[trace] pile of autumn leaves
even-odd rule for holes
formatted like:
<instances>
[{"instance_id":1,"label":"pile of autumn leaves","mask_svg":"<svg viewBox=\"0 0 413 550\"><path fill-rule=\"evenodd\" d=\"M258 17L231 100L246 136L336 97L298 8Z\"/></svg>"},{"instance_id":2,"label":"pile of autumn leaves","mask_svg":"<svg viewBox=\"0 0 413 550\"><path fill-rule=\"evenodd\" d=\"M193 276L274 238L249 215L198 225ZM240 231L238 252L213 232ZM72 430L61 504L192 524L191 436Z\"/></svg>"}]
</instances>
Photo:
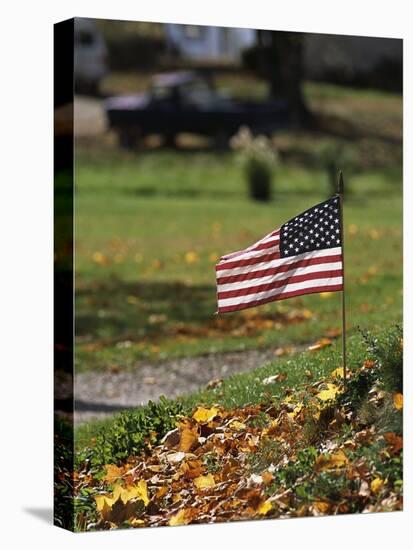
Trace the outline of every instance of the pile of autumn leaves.
<instances>
[{"instance_id":1,"label":"pile of autumn leaves","mask_svg":"<svg viewBox=\"0 0 413 550\"><path fill-rule=\"evenodd\" d=\"M393 432L377 433L374 425L362 428L334 404L343 389L341 368L336 370L329 381L310 384L298 392L288 391L280 405L261 404L226 410L217 406L196 408L190 416L178 419L176 428L167 434L157 446L148 445L147 451L138 457L132 457L122 464L106 464L104 477L97 479L86 471L75 473L77 492L86 486L93 487L96 520L84 525L85 529L103 529L219 522L263 518L313 516L351 512L355 510L367 512L402 509L401 493L375 471L374 465L362 456L354 460L354 451L382 439L380 460L385 461L401 454L402 438ZM348 482L340 500L331 500L321 495L304 502L296 497L296 488L312 481L324 473L343 478ZM296 463L300 450L308 446L308 423L323 430L322 440L315 447L314 464L291 484L280 482L280 473ZM370 401L378 407L385 396L379 390L370 392ZM390 395L395 411L402 409L402 394ZM265 454L265 449L277 449L271 454Z\"/></svg>"}]
</instances>

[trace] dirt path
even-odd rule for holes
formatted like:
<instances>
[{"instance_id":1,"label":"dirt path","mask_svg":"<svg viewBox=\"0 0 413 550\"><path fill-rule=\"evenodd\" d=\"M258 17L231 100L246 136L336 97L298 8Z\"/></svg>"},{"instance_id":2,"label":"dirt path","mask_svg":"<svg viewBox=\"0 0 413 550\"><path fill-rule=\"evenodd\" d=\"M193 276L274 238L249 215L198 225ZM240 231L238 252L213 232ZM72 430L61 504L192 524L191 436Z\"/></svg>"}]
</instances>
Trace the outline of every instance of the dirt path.
<instances>
[{"instance_id":1,"label":"dirt path","mask_svg":"<svg viewBox=\"0 0 413 550\"><path fill-rule=\"evenodd\" d=\"M137 406L158 398L162 395L169 397L176 397L196 390L204 386L212 380L226 378L235 373L249 371L275 359L274 349L268 349L218 354L214 354L191 358L183 358L157 363L142 363L135 370L116 373L106 372L90 372L77 374L75 378L75 423L101 418L127 408Z\"/></svg>"}]
</instances>

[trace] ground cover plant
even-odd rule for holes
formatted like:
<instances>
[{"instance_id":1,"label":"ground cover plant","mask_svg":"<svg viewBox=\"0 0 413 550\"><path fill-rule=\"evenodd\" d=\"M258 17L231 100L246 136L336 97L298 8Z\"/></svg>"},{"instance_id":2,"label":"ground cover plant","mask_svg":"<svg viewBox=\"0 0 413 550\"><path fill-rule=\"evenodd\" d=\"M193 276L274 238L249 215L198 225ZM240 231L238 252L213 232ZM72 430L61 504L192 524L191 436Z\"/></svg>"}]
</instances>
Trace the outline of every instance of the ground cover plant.
<instances>
[{"instance_id":1,"label":"ground cover plant","mask_svg":"<svg viewBox=\"0 0 413 550\"><path fill-rule=\"evenodd\" d=\"M401 329L396 326L376 334L365 332L351 338L350 376L344 386L337 348L329 347L304 352L289 359L267 365L248 374L236 375L217 386L175 401L162 400L136 411L126 412L109 422L86 441L85 437L77 454L74 481L75 493L76 529L83 530L169 525L249 519L402 510L402 357L403 343ZM253 394L245 393L253 378L255 382Z\"/></svg>"}]
</instances>

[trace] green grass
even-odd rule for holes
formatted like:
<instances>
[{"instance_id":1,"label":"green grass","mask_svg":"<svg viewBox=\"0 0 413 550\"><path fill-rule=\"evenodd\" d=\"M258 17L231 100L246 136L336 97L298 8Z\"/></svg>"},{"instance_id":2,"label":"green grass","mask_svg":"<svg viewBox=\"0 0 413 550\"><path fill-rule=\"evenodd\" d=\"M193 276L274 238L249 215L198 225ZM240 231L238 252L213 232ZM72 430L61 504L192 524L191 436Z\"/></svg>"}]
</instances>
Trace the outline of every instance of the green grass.
<instances>
[{"instance_id":1,"label":"green grass","mask_svg":"<svg viewBox=\"0 0 413 550\"><path fill-rule=\"evenodd\" d=\"M76 173L76 328L77 340L76 369L105 368L115 365L121 368L133 367L141 358L157 359L210 352L305 343L324 334L327 329L340 327L339 293L326 297L314 295L268 305L256 310L257 320L245 334L245 317L240 313L223 316L223 326L217 325L214 265L220 255L245 247L296 214L328 196L329 190L326 176L321 170L294 165L282 165L274 176L274 200L267 204L258 204L249 200L241 169L230 153L151 151L134 154L89 147L78 150ZM356 173L348 181L348 199L345 206L346 270L349 331L357 325L374 328L381 325L384 317L389 322L401 320L402 280L402 194L400 169L394 168ZM289 323L289 315L303 313L312 318L301 323ZM262 319L273 320L268 329L263 327Z\"/></svg>"},{"instance_id":2,"label":"green grass","mask_svg":"<svg viewBox=\"0 0 413 550\"><path fill-rule=\"evenodd\" d=\"M402 294L402 200L401 139L402 99L396 94L308 82L303 86L311 109L345 123L345 133L354 129L354 139L346 140L327 134L291 131L278 134L273 139L283 159L274 176L273 201L264 205L249 200L241 167L232 154L192 148L177 151L153 148L128 153L118 149L109 136L92 141L78 139L76 146L76 370L135 367L141 359L157 360L175 356L305 343L321 336L329 329L340 327L340 293L325 297L314 295L271 304L256 309L254 321L239 313L216 317L215 263L222 254L244 248L291 217L331 194L327 174L320 168L319 149L329 142L352 152L351 172L345 172L346 188L345 224L348 325L351 334L357 325L369 328L380 327L384 319L390 323L401 320ZM265 92L265 83L247 74L223 73L218 76L218 86L236 95L262 97ZM104 85L114 93L144 89L149 75L113 73ZM299 323L290 323L290 317L299 315L308 319Z\"/></svg>"},{"instance_id":3,"label":"green grass","mask_svg":"<svg viewBox=\"0 0 413 550\"><path fill-rule=\"evenodd\" d=\"M289 387L297 393L311 380L319 381L329 377L334 370L341 366L341 345L334 341L333 344L316 352L304 351L288 357L269 362L249 372L232 375L215 388L204 388L174 400L164 399L157 403L151 403L106 419L79 425L75 431L76 447L79 451L92 445L95 438L104 437L98 443L99 453L91 453L98 464L126 458L129 454L138 453L142 448L151 431L156 431L159 439L174 426L174 418L181 414L188 414L199 405L218 405L229 409L266 402L278 403ZM369 371L359 371L365 360L370 359L378 362L374 376L379 378L385 390L394 391L402 391L402 349L400 345L401 332L395 328L386 328L375 332L373 336L358 331L348 339L347 367L354 375L348 383L347 392L341 397L342 405L359 408L374 381ZM264 381L269 377L281 373L287 374L286 379L269 384ZM391 418L385 421L390 425ZM363 393L365 384L368 389ZM400 432L401 425L395 430Z\"/></svg>"}]
</instances>

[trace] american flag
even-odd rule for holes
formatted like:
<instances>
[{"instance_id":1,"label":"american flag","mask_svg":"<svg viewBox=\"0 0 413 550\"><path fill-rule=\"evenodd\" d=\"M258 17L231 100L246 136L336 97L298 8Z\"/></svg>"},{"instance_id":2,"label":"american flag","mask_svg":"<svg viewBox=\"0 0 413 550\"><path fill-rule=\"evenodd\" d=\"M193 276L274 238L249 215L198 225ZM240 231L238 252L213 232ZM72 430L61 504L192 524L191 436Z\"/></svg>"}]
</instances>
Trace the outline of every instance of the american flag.
<instances>
[{"instance_id":1,"label":"american flag","mask_svg":"<svg viewBox=\"0 0 413 550\"><path fill-rule=\"evenodd\" d=\"M301 295L329 291L339 291L343 289L342 242L340 212L340 197L336 195L328 200L316 205L288 221L248 248L222 257L216 267L217 285L218 313L230 312L260 305L268 302L285 299Z\"/></svg>"}]
</instances>

